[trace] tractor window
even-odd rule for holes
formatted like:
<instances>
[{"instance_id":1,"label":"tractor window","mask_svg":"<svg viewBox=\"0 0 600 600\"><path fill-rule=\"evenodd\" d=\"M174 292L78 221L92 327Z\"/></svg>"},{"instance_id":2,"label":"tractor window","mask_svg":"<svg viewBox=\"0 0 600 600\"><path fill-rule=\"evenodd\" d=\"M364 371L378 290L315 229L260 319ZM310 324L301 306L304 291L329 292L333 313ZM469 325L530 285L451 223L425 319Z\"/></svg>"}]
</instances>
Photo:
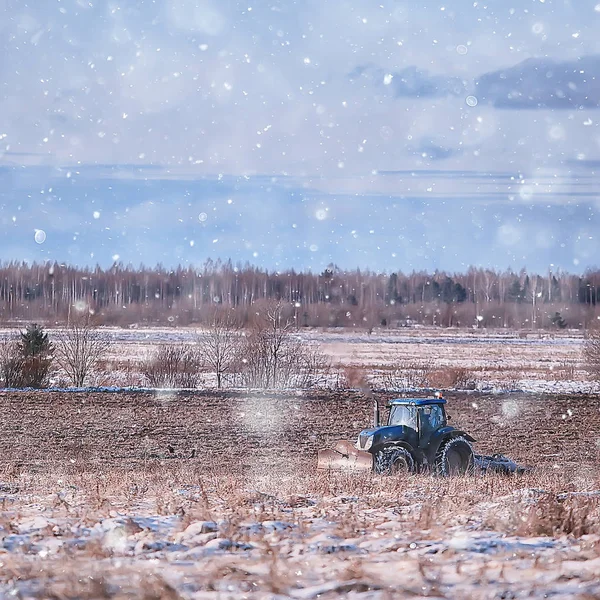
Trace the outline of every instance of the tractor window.
<instances>
[{"instance_id":1,"label":"tractor window","mask_svg":"<svg viewBox=\"0 0 600 600\"><path fill-rule=\"evenodd\" d=\"M389 425L404 425L412 428L416 430L417 429L416 416L416 412L414 407L399 405L393 405L391 409L389 420Z\"/></svg>"},{"instance_id":2,"label":"tractor window","mask_svg":"<svg viewBox=\"0 0 600 600\"><path fill-rule=\"evenodd\" d=\"M445 425L444 413L442 407L439 405L432 405L421 408L421 429L424 431L434 431Z\"/></svg>"}]
</instances>

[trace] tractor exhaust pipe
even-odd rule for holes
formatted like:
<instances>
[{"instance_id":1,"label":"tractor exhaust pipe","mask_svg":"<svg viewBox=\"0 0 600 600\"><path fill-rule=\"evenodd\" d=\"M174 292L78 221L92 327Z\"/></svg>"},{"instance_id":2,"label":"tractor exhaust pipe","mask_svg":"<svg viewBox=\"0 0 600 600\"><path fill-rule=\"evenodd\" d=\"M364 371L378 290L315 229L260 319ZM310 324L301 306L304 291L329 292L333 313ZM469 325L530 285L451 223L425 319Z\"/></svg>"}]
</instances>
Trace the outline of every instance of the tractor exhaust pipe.
<instances>
[{"instance_id":1,"label":"tractor exhaust pipe","mask_svg":"<svg viewBox=\"0 0 600 600\"><path fill-rule=\"evenodd\" d=\"M373 399L373 427L375 428L379 427L380 423L380 416L379 405L377 400L374 396Z\"/></svg>"}]
</instances>

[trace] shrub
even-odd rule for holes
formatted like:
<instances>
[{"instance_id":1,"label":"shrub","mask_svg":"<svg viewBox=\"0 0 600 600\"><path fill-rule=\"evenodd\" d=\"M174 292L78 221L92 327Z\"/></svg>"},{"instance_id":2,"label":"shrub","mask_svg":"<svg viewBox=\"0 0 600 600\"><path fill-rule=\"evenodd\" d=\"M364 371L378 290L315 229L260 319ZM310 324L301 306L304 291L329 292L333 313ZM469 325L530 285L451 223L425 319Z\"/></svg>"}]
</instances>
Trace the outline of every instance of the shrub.
<instances>
[{"instance_id":1,"label":"shrub","mask_svg":"<svg viewBox=\"0 0 600 600\"><path fill-rule=\"evenodd\" d=\"M583 343L583 360L587 371L592 379L600 380L600 330L594 329L589 331Z\"/></svg>"},{"instance_id":2,"label":"shrub","mask_svg":"<svg viewBox=\"0 0 600 600\"><path fill-rule=\"evenodd\" d=\"M255 388L272 388L311 387L326 382L331 366L329 360L317 349L312 347L293 333L293 318L285 316L283 304L269 306L263 316L257 320L252 330L241 338L241 350L235 370L242 385Z\"/></svg>"},{"instance_id":3,"label":"shrub","mask_svg":"<svg viewBox=\"0 0 600 600\"><path fill-rule=\"evenodd\" d=\"M574 363L566 361L562 361L556 368L552 369L553 374L556 381L573 381L576 379L577 371L577 365Z\"/></svg>"},{"instance_id":4,"label":"shrub","mask_svg":"<svg viewBox=\"0 0 600 600\"><path fill-rule=\"evenodd\" d=\"M18 341L13 338L4 338L0 344L0 375L2 379L4 388L15 388L22 387L23 383L23 360L19 350Z\"/></svg>"},{"instance_id":5,"label":"shrub","mask_svg":"<svg viewBox=\"0 0 600 600\"><path fill-rule=\"evenodd\" d=\"M592 379L596 380L600 380L600 330L591 330L586 336L583 347L583 355L585 367Z\"/></svg>"},{"instance_id":6,"label":"shrub","mask_svg":"<svg viewBox=\"0 0 600 600\"><path fill-rule=\"evenodd\" d=\"M336 386L340 389L358 389L362 391L370 390L370 385L365 370L355 365L350 365L341 368L339 372L338 385Z\"/></svg>"},{"instance_id":7,"label":"shrub","mask_svg":"<svg viewBox=\"0 0 600 600\"><path fill-rule=\"evenodd\" d=\"M431 361L423 362L407 362L402 364L397 368L386 373L383 377L383 384L385 389L426 388L431 385L430 380L433 370L433 364Z\"/></svg>"},{"instance_id":8,"label":"shrub","mask_svg":"<svg viewBox=\"0 0 600 600\"><path fill-rule=\"evenodd\" d=\"M429 383L432 387L443 388L451 388L463 390L474 390L476 387L476 380L471 370L465 367L449 367L437 370L431 373L429 377Z\"/></svg>"},{"instance_id":9,"label":"shrub","mask_svg":"<svg viewBox=\"0 0 600 600\"><path fill-rule=\"evenodd\" d=\"M183 344L174 345L164 344L157 349L155 356L142 365L142 372L151 387L168 388L196 388L200 380L200 373L201 363L195 349Z\"/></svg>"},{"instance_id":10,"label":"shrub","mask_svg":"<svg viewBox=\"0 0 600 600\"><path fill-rule=\"evenodd\" d=\"M305 347L301 353L300 370L297 376L298 387L305 389L328 385L332 369L331 360L317 348L311 347Z\"/></svg>"}]
</instances>

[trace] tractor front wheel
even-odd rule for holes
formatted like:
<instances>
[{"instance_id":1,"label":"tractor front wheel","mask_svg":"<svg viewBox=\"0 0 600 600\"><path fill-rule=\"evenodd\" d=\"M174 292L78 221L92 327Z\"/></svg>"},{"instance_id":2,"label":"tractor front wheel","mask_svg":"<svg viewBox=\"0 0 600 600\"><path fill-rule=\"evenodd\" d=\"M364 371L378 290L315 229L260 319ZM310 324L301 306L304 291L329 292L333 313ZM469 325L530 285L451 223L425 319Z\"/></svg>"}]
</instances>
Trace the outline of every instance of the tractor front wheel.
<instances>
[{"instance_id":1,"label":"tractor front wheel","mask_svg":"<svg viewBox=\"0 0 600 600\"><path fill-rule=\"evenodd\" d=\"M473 473L474 467L474 454L471 446L465 438L461 437L456 437L443 442L436 454L435 461L435 472L440 475L444 476L457 475L469 475Z\"/></svg>"},{"instance_id":2,"label":"tractor front wheel","mask_svg":"<svg viewBox=\"0 0 600 600\"><path fill-rule=\"evenodd\" d=\"M387 447L376 453L374 464L376 474L388 475L411 474L416 472L415 462L411 453L406 449L402 447Z\"/></svg>"}]
</instances>

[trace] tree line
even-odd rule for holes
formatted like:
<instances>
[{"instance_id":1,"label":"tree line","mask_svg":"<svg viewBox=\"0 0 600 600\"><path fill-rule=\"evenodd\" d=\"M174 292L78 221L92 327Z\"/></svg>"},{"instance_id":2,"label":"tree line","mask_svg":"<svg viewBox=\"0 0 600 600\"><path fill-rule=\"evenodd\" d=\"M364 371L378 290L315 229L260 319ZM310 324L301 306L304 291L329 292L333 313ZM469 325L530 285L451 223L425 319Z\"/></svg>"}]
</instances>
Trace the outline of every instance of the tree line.
<instances>
[{"instance_id":1,"label":"tree line","mask_svg":"<svg viewBox=\"0 0 600 600\"><path fill-rule=\"evenodd\" d=\"M502 271L472 267L461 273L415 271L379 273L368 270L343 270L332 264L321 272L288 270L270 271L252 265L208 260L200 267L178 267L174 269L116 264L109 268L84 268L58 263L4 263L0 265L0 320L5 323L34 319L54 323L68 323L73 311L91 310L98 323L119 325L146 324L200 325L209 321L216 307L233 308L240 325L248 324L257 305L273 302L284 302L297 326L363 326L367 328L413 323L465 327L588 327L598 316L596 308L600 301L600 270L590 269L581 276L558 270L540 274L510 270Z\"/></svg>"}]
</instances>

